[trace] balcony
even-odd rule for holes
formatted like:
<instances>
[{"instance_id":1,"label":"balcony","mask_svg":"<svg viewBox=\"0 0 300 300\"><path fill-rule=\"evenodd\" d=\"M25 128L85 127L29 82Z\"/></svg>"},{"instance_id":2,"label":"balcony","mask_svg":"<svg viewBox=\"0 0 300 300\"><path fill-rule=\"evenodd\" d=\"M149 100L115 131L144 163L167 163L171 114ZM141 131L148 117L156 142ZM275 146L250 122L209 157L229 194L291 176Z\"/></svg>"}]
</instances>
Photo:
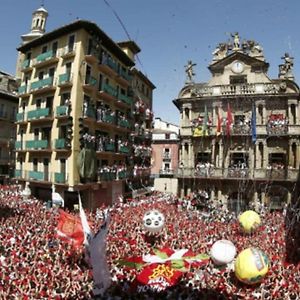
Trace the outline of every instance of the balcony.
<instances>
[{"instance_id":1,"label":"balcony","mask_svg":"<svg viewBox=\"0 0 300 300\"><path fill-rule=\"evenodd\" d=\"M71 86L72 84L72 80L71 76L72 77L70 72L66 72L68 73L61 74L59 75L58 82L58 86L62 87L63 86Z\"/></svg>"},{"instance_id":2,"label":"balcony","mask_svg":"<svg viewBox=\"0 0 300 300\"><path fill-rule=\"evenodd\" d=\"M61 184L65 184L66 182L66 174L64 173L59 173L55 172L54 175L54 179L55 183Z\"/></svg>"},{"instance_id":3,"label":"balcony","mask_svg":"<svg viewBox=\"0 0 300 300\"><path fill-rule=\"evenodd\" d=\"M251 133L251 129L249 125L244 124L240 125L237 124L233 125L232 130L232 135L250 135ZM223 132L226 132L226 128L224 126L223 128Z\"/></svg>"},{"instance_id":4,"label":"balcony","mask_svg":"<svg viewBox=\"0 0 300 300\"><path fill-rule=\"evenodd\" d=\"M100 171L98 174L99 178L97 179L100 181L111 181L116 179L116 172L110 171Z\"/></svg>"},{"instance_id":5,"label":"balcony","mask_svg":"<svg viewBox=\"0 0 300 300\"><path fill-rule=\"evenodd\" d=\"M115 124L115 121L116 119L114 115L105 114L103 117L103 120L102 121L106 123Z\"/></svg>"},{"instance_id":6,"label":"balcony","mask_svg":"<svg viewBox=\"0 0 300 300\"><path fill-rule=\"evenodd\" d=\"M26 149L30 150L33 149L31 150L47 149L48 147L48 140L28 140L30 141L26 141L25 145Z\"/></svg>"},{"instance_id":7,"label":"balcony","mask_svg":"<svg viewBox=\"0 0 300 300\"><path fill-rule=\"evenodd\" d=\"M237 84L221 85L211 86L197 87L192 90L192 93L197 96L228 96L243 95L264 94L262 95L278 94L280 90L279 83L256 83L254 84Z\"/></svg>"},{"instance_id":8,"label":"balcony","mask_svg":"<svg viewBox=\"0 0 300 300\"><path fill-rule=\"evenodd\" d=\"M159 175L163 175L172 176L174 175L174 170L170 169L160 169L159 171Z\"/></svg>"},{"instance_id":9,"label":"balcony","mask_svg":"<svg viewBox=\"0 0 300 300\"><path fill-rule=\"evenodd\" d=\"M274 135L272 136L279 135L286 135L288 132L288 125L275 125L267 124L266 129L268 135Z\"/></svg>"},{"instance_id":10,"label":"balcony","mask_svg":"<svg viewBox=\"0 0 300 300\"><path fill-rule=\"evenodd\" d=\"M105 147L105 151L114 152L115 152L115 144L113 143L106 143L104 149Z\"/></svg>"},{"instance_id":11,"label":"balcony","mask_svg":"<svg viewBox=\"0 0 300 300\"><path fill-rule=\"evenodd\" d=\"M127 177L127 172L125 170L117 172L117 179L122 180L122 179L126 179Z\"/></svg>"},{"instance_id":12,"label":"balcony","mask_svg":"<svg viewBox=\"0 0 300 300\"><path fill-rule=\"evenodd\" d=\"M118 74L118 66L116 62L110 57L104 54L103 53L101 61L99 65L100 72L101 71L102 71L112 76L114 76Z\"/></svg>"},{"instance_id":13,"label":"balcony","mask_svg":"<svg viewBox=\"0 0 300 300\"><path fill-rule=\"evenodd\" d=\"M33 66L37 67L41 67L51 63L57 62L58 61L58 57L56 57L56 52L52 51L54 50L49 50L48 52L42 53L36 57L33 61Z\"/></svg>"},{"instance_id":14,"label":"balcony","mask_svg":"<svg viewBox=\"0 0 300 300\"><path fill-rule=\"evenodd\" d=\"M67 115L67 106L64 105L56 107L56 117L68 116Z\"/></svg>"},{"instance_id":15,"label":"balcony","mask_svg":"<svg viewBox=\"0 0 300 300\"><path fill-rule=\"evenodd\" d=\"M100 92L102 91L111 96L112 97L116 98L118 93L117 89L110 85L105 83L103 83L102 86L102 90Z\"/></svg>"},{"instance_id":16,"label":"balcony","mask_svg":"<svg viewBox=\"0 0 300 300\"><path fill-rule=\"evenodd\" d=\"M249 175L250 173L248 168L228 168L228 170L227 177L230 178L236 178L240 179L245 178L249 178Z\"/></svg>"},{"instance_id":17,"label":"balcony","mask_svg":"<svg viewBox=\"0 0 300 300\"><path fill-rule=\"evenodd\" d=\"M38 91L40 92L45 91L50 89L48 88L52 89L54 88L53 84L54 78L52 77L47 77L49 78L42 79L31 83L30 90L31 92L35 92Z\"/></svg>"},{"instance_id":18,"label":"balcony","mask_svg":"<svg viewBox=\"0 0 300 300\"><path fill-rule=\"evenodd\" d=\"M94 89L96 87L97 83L97 79L92 76L88 75L87 74L85 79L84 86L84 87L88 89Z\"/></svg>"},{"instance_id":19,"label":"balcony","mask_svg":"<svg viewBox=\"0 0 300 300\"><path fill-rule=\"evenodd\" d=\"M48 108L42 108L44 109L40 109L29 111L27 114L27 119L30 120L35 120L44 118L49 117L49 113L50 109Z\"/></svg>"},{"instance_id":20,"label":"balcony","mask_svg":"<svg viewBox=\"0 0 300 300\"><path fill-rule=\"evenodd\" d=\"M55 142L54 146L56 150L57 149L65 149L66 147L66 139L62 138L58 139L56 139Z\"/></svg>"},{"instance_id":21,"label":"balcony","mask_svg":"<svg viewBox=\"0 0 300 300\"><path fill-rule=\"evenodd\" d=\"M132 105L132 98L122 94L119 94L118 99L124 103L130 106Z\"/></svg>"},{"instance_id":22,"label":"balcony","mask_svg":"<svg viewBox=\"0 0 300 300\"><path fill-rule=\"evenodd\" d=\"M44 181L48 181L49 179L48 173L43 172L39 171L29 171L28 174L28 179L31 180Z\"/></svg>"},{"instance_id":23,"label":"balcony","mask_svg":"<svg viewBox=\"0 0 300 300\"><path fill-rule=\"evenodd\" d=\"M287 169L283 168L285 169L279 169L271 168L266 170L266 174L267 178L274 180L278 179L281 180L287 179Z\"/></svg>"},{"instance_id":24,"label":"balcony","mask_svg":"<svg viewBox=\"0 0 300 300\"><path fill-rule=\"evenodd\" d=\"M22 141L15 141L15 149L18 150L22 150L23 146L22 148Z\"/></svg>"},{"instance_id":25,"label":"balcony","mask_svg":"<svg viewBox=\"0 0 300 300\"><path fill-rule=\"evenodd\" d=\"M131 81L132 80L132 76L128 74L128 71L124 71L123 69L120 69L119 75L127 81Z\"/></svg>"},{"instance_id":26,"label":"balcony","mask_svg":"<svg viewBox=\"0 0 300 300\"><path fill-rule=\"evenodd\" d=\"M125 128L129 128L128 129L130 128L130 124L128 120L124 119L119 119L118 122L118 126Z\"/></svg>"},{"instance_id":27,"label":"balcony","mask_svg":"<svg viewBox=\"0 0 300 300\"><path fill-rule=\"evenodd\" d=\"M119 151L120 153L125 154L129 154L129 148L126 146L120 146Z\"/></svg>"},{"instance_id":28,"label":"balcony","mask_svg":"<svg viewBox=\"0 0 300 300\"><path fill-rule=\"evenodd\" d=\"M19 169L15 169L14 176L16 178L22 178L22 170Z\"/></svg>"},{"instance_id":29,"label":"balcony","mask_svg":"<svg viewBox=\"0 0 300 300\"><path fill-rule=\"evenodd\" d=\"M24 86L20 86L18 89L18 93L20 97L21 96L28 93L28 86L26 85L22 85Z\"/></svg>"},{"instance_id":30,"label":"balcony","mask_svg":"<svg viewBox=\"0 0 300 300\"><path fill-rule=\"evenodd\" d=\"M21 67L22 72L25 72L26 70L31 68L31 60L29 59L25 59L22 64Z\"/></svg>"},{"instance_id":31,"label":"balcony","mask_svg":"<svg viewBox=\"0 0 300 300\"><path fill-rule=\"evenodd\" d=\"M76 45L77 44L69 44L71 45L67 45L61 49L60 53L61 57L65 58L70 57L74 55L75 55Z\"/></svg>"},{"instance_id":32,"label":"balcony","mask_svg":"<svg viewBox=\"0 0 300 300\"><path fill-rule=\"evenodd\" d=\"M164 161L165 160L171 160L171 154L168 152L164 152L162 157Z\"/></svg>"},{"instance_id":33,"label":"balcony","mask_svg":"<svg viewBox=\"0 0 300 300\"><path fill-rule=\"evenodd\" d=\"M21 122L25 121L25 116L24 112L20 113L17 113L16 116L16 122Z\"/></svg>"}]
</instances>

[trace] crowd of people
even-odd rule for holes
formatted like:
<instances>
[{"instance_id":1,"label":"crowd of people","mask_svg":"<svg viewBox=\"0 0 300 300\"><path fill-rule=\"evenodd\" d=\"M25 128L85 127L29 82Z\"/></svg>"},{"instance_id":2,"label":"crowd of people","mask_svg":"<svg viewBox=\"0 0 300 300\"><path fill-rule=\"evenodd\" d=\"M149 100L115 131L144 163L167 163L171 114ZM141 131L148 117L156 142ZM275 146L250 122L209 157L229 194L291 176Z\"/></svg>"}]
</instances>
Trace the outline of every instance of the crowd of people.
<instances>
[{"instance_id":1,"label":"crowd of people","mask_svg":"<svg viewBox=\"0 0 300 300\"><path fill-rule=\"evenodd\" d=\"M257 231L249 235L243 234L235 216L222 207L215 206L205 212L194 207L183 205L183 201L169 194L155 192L148 196L144 196L127 202L123 201L110 207L111 220L107 237L107 258L112 279L112 283L103 296L96 299L257 299L300 299L300 265L286 263L284 214L280 211L274 212L261 211L262 224ZM48 207L39 200L32 197L28 199L22 197L20 186L0 186L0 225L1 236L0 259L0 299L93 299L93 284L91 267L84 261L83 248L75 251L70 245L56 236L58 209ZM220 268L215 266L212 261L200 267L194 267L185 273L178 284L159 293L149 290L140 294L132 289L131 285L139 271L119 264L119 259L147 254L154 248L189 249L197 253L210 253L211 246L219 239L226 239L233 242L238 252L249 247L256 247L264 251L270 260L269 272L260 284L252 285L243 284L237 280L231 266ZM157 209L165 215L165 225L159 233L153 235L148 233L143 226L142 219L145 213L153 209ZM94 213L86 213L94 232L102 223L102 207Z\"/></svg>"}]
</instances>

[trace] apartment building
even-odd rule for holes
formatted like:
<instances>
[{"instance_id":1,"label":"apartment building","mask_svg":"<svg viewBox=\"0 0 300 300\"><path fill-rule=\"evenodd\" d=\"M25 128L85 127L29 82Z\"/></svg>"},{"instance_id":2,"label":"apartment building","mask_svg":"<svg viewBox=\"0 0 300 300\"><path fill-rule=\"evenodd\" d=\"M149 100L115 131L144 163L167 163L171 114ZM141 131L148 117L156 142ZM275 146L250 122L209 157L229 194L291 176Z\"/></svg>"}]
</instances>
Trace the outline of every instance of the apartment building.
<instances>
[{"instance_id":1,"label":"apartment building","mask_svg":"<svg viewBox=\"0 0 300 300\"><path fill-rule=\"evenodd\" d=\"M125 194L126 186L133 175L129 164L133 149L131 134L133 130L134 92L132 86L133 76L131 71L134 66L134 56L138 46L133 42L116 43L93 22L82 20L75 21L31 40L26 39L18 49L19 55L17 70L20 70L21 84L19 88L19 109L17 117L16 166L15 176L18 181L28 182L33 194L42 199L51 199L51 191L54 189L62 195L68 207L78 203L78 191L87 206L92 209L104 203L112 203ZM34 12L32 24L38 24L42 33L46 22L47 11L38 9L38 18Z\"/></svg>"}]
</instances>

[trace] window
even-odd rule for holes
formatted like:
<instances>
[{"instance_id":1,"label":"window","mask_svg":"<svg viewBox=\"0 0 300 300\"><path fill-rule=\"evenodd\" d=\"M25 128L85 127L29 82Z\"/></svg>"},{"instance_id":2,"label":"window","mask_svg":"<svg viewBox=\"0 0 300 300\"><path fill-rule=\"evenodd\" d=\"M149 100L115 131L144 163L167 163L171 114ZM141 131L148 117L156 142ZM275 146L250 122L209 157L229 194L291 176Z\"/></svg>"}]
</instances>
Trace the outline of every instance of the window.
<instances>
[{"instance_id":1,"label":"window","mask_svg":"<svg viewBox=\"0 0 300 300\"><path fill-rule=\"evenodd\" d=\"M170 134L168 133L165 134L165 139L168 140L170 139Z\"/></svg>"},{"instance_id":2,"label":"window","mask_svg":"<svg viewBox=\"0 0 300 300\"><path fill-rule=\"evenodd\" d=\"M38 79L41 80L44 78L44 72L42 71L38 73Z\"/></svg>"},{"instance_id":3,"label":"window","mask_svg":"<svg viewBox=\"0 0 300 300\"><path fill-rule=\"evenodd\" d=\"M65 105L67 99L68 101L70 98L70 94L68 91L67 93L63 93L61 96L61 103L59 104L64 105Z\"/></svg>"},{"instance_id":4,"label":"window","mask_svg":"<svg viewBox=\"0 0 300 300\"><path fill-rule=\"evenodd\" d=\"M91 68L88 64L86 67L86 75L85 84L88 84L90 80L91 76Z\"/></svg>"},{"instance_id":5,"label":"window","mask_svg":"<svg viewBox=\"0 0 300 300\"><path fill-rule=\"evenodd\" d=\"M33 160L33 171L37 171L38 169L38 160L39 159L35 158Z\"/></svg>"},{"instance_id":6,"label":"window","mask_svg":"<svg viewBox=\"0 0 300 300\"><path fill-rule=\"evenodd\" d=\"M41 108L41 99L37 99L36 102L36 107L37 109Z\"/></svg>"},{"instance_id":7,"label":"window","mask_svg":"<svg viewBox=\"0 0 300 300\"><path fill-rule=\"evenodd\" d=\"M76 35L70 35L68 41L68 51L70 52L74 50L75 36Z\"/></svg>"},{"instance_id":8,"label":"window","mask_svg":"<svg viewBox=\"0 0 300 300\"><path fill-rule=\"evenodd\" d=\"M247 82L247 76L245 75L240 75L236 76L236 75L234 76L230 76L230 84L246 84Z\"/></svg>"},{"instance_id":9,"label":"window","mask_svg":"<svg viewBox=\"0 0 300 300\"><path fill-rule=\"evenodd\" d=\"M47 46L43 46L42 49L42 53L46 53L47 51Z\"/></svg>"},{"instance_id":10,"label":"window","mask_svg":"<svg viewBox=\"0 0 300 300\"><path fill-rule=\"evenodd\" d=\"M58 42L57 41L53 43L52 46L53 55L55 56L57 51L58 46Z\"/></svg>"},{"instance_id":11,"label":"window","mask_svg":"<svg viewBox=\"0 0 300 300\"><path fill-rule=\"evenodd\" d=\"M66 63L65 67L66 65L66 73L70 74L71 72L72 63L71 62L67 62L69 63Z\"/></svg>"},{"instance_id":12,"label":"window","mask_svg":"<svg viewBox=\"0 0 300 300\"><path fill-rule=\"evenodd\" d=\"M198 152L197 155L197 163L199 162L203 163L210 162L210 153L202 152Z\"/></svg>"},{"instance_id":13,"label":"window","mask_svg":"<svg viewBox=\"0 0 300 300\"><path fill-rule=\"evenodd\" d=\"M232 153L231 156L231 160L230 167L244 168L248 168L248 153L240 152L236 152L238 153Z\"/></svg>"},{"instance_id":14,"label":"window","mask_svg":"<svg viewBox=\"0 0 300 300\"><path fill-rule=\"evenodd\" d=\"M56 68L50 68L49 71L49 77L54 77L55 69Z\"/></svg>"}]
</instances>

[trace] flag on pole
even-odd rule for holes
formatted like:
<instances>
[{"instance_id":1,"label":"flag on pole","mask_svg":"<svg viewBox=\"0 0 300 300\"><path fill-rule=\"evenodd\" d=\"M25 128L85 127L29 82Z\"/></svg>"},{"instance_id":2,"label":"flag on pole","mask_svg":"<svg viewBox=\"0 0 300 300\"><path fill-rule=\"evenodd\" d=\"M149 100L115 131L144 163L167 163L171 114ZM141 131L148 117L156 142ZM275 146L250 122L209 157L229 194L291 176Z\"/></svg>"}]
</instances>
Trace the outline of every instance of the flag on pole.
<instances>
[{"instance_id":1,"label":"flag on pole","mask_svg":"<svg viewBox=\"0 0 300 300\"><path fill-rule=\"evenodd\" d=\"M90 243L90 260L92 265L93 273L94 284L94 288L93 292L95 296L98 295L103 295L108 287L110 286L111 282L111 278L107 262L106 255L106 237L110 221L110 216L106 214L105 219L103 224L99 230L94 236Z\"/></svg>"},{"instance_id":2,"label":"flag on pole","mask_svg":"<svg viewBox=\"0 0 300 300\"><path fill-rule=\"evenodd\" d=\"M77 248L81 246L84 240L84 235L82 226L80 218L76 216L70 214L60 209L59 212L59 218L57 228L57 235L61 238L65 240L69 243L75 248Z\"/></svg>"},{"instance_id":3,"label":"flag on pole","mask_svg":"<svg viewBox=\"0 0 300 300\"><path fill-rule=\"evenodd\" d=\"M251 127L252 133L252 142L255 143L256 141L256 109L255 104L253 104L252 109Z\"/></svg>"},{"instance_id":4,"label":"flag on pole","mask_svg":"<svg viewBox=\"0 0 300 300\"><path fill-rule=\"evenodd\" d=\"M89 241L91 240L92 236L92 232L88 223L86 215L84 210L82 206L81 197L79 192L78 191L79 203L79 209L81 222L83 230L84 236L84 245L87 246L89 245Z\"/></svg>"},{"instance_id":5,"label":"flag on pole","mask_svg":"<svg viewBox=\"0 0 300 300\"><path fill-rule=\"evenodd\" d=\"M202 130L203 136L207 136L208 134L208 116L207 107L205 104L204 117L202 126Z\"/></svg>"},{"instance_id":6,"label":"flag on pole","mask_svg":"<svg viewBox=\"0 0 300 300\"><path fill-rule=\"evenodd\" d=\"M227 116L226 127L226 131L227 137L229 137L231 133L231 129L233 122L233 118L231 110L229 103L228 102L227 109Z\"/></svg>"},{"instance_id":7,"label":"flag on pole","mask_svg":"<svg viewBox=\"0 0 300 300\"><path fill-rule=\"evenodd\" d=\"M222 121L222 118L221 120L220 113L219 109L218 107L217 118L217 122L216 135L219 136L221 134L222 128L221 129L222 123L221 125Z\"/></svg>"}]
</instances>

